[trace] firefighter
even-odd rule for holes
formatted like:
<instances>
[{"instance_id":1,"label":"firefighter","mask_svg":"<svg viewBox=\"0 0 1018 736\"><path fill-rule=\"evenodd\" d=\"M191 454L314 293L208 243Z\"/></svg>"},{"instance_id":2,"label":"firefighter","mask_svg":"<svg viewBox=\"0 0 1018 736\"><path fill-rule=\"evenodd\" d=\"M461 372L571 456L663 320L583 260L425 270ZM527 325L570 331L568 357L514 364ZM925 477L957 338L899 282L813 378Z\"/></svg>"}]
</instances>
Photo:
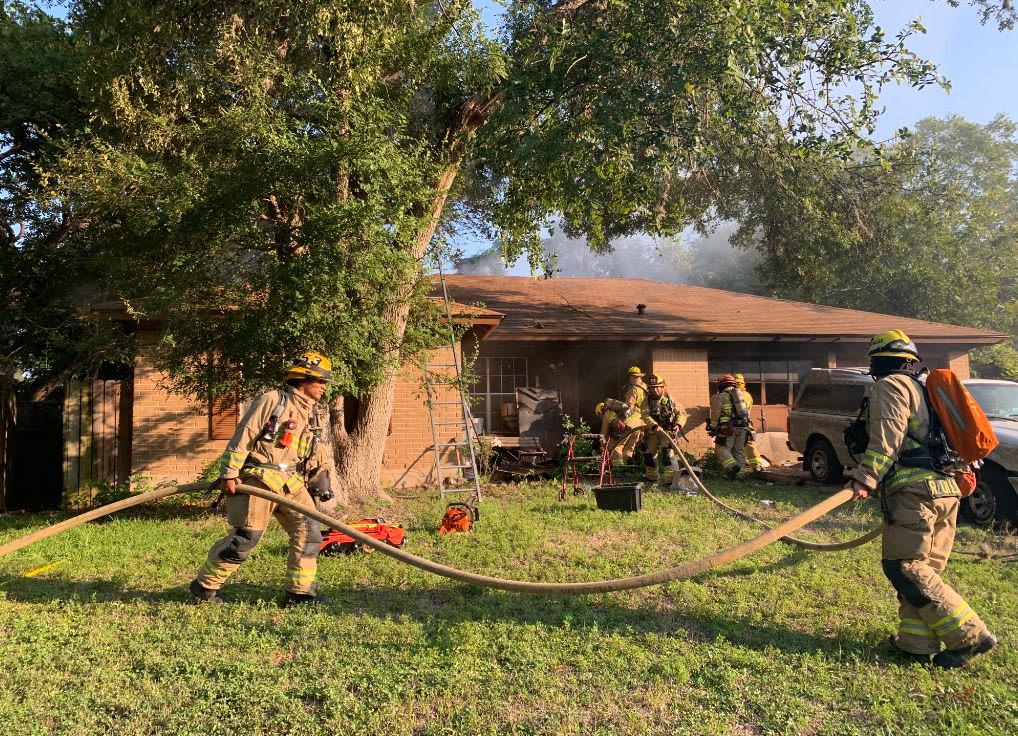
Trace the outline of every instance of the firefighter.
<instances>
[{"instance_id":1,"label":"firefighter","mask_svg":"<svg viewBox=\"0 0 1018 736\"><path fill-rule=\"evenodd\" d=\"M659 479L657 468L657 460L661 450L666 453L665 466L669 465L669 460L674 452L668 439L658 429L672 437L684 425L686 417L683 407L675 402L667 392L667 388L664 380L652 374L647 376L648 414L651 421L647 434L644 457L645 479L655 481Z\"/></svg>"},{"instance_id":2,"label":"firefighter","mask_svg":"<svg viewBox=\"0 0 1018 736\"><path fill-rule=\"evenodd\" d=\"M332 497L330 472L324 445L319 439L325 419L321 400L331 379L331 361L320 353L308 352L295 361L288 373L285 386L262 394L246 411L223 455L219 484L225 496L230 532L213 545L204 564L188 588L196 602L224 602L219 592L225 582L249 556L262 536L271 516L275 517L289 535L289 544L284 605L324 603L325 599L316 592L317 559L322 539L319 523L299 513L254 496L236 493L237 484L242 483L286 495L304 506L314 507L313 495L324 501Z\"/></svg>"},{"instance_id":3,"label":"firefighter","mask_svg":"<svg viewBox=\"0 0 1018 736\"><path fill-rule=\"evenodd\" d=\"M601 431L605 444L611 455L611 465L616 466L623 466L633 457L640 435L639 429L644 425L639 414L630 411L629 407L624 403L614 399L606 399L595 407L595 415L601 419Z\"/></svg>"},{"instance_id":4,"label":"firefighter","mask_svg":"<svg viewBox=\"0 0 1018 736\"><path fill-rule=\"evenodd\" d=\"M739 477L746 460L744 449L748 435L749 417L744 400L744 394L737 388L735 376L725 373L718 380L718 391L710 399L710 418L707 431L715 438L715 454L727 475L733 479Z\"/></svg>"},{"instance_id":5,"label":"firefighter","mask_svg":"<svg viewBox=\"0 0 1018 736\"><path fill-rule=\"evenodd\" d=\"M647 405L647 385L642 381L644 374L640 368L636 366L631 366L628 371L628 384L625 389L623 396L623 400L632 410L646 415Z\"/></svg>"},{"instance_id":6,"label":"firefighter","mask_svg":"<svg viewBox=\"0 0 1018 736\"><path fill-rule=\"evenodd\" d=\"M936 666L960 667L977 655L991 650L997 640L967 603L940 576L948 562L955 535L960 493L952 475L931 469L935 465L914 460L919 456L933 457L924 443L930 429L930 412L915 373L921 358L914 343L899 329L874 335L869 348L870 373L876 380L868 404L860 414L868 436L859 443L867 445L860 464L848 473L851 479L847 486L858 500L878 491L885 519L882 546L882 569L897 593L899 608L898 633L890 638L890 645L911 658L928 660L931 654ZM907 460L902 454L911 449Z\"/></svg>"},{"instance_id":7,"label":"firefighter","mask_svg":"<svg viewBox=\"0 0 1018 736\"><path fill-rule=\"evenodd\" d=\"M750 420L744 452L748 466L751 471L760 471L764 469L763 459L758 450L755 444L755 433ZM751 395L746 389L746 384L744 375L740 373L735 373L734 377L736 381L736 385L742 395L742 399L746 405L747 413L753 408L753 400Z\"/></svg>"}]
</instances>

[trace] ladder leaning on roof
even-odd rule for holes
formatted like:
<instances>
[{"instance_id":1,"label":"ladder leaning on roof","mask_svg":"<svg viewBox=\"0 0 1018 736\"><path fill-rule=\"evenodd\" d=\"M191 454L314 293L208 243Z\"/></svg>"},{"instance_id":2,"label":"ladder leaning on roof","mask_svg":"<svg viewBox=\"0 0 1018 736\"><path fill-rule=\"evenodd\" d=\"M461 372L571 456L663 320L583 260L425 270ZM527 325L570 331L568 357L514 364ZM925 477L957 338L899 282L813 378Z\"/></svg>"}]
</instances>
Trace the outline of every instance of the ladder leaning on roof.
<instances>
[{"instance_id":1,"label":"ladder leaning on roof","mask_svg":"<svg viewBox=\"0 0 1018 736\"><path fill-rule=\"evenodd\" d=\"M474 444L475 434L472 416L461 379L460 360L447 288L439 252L436 257L448 332L448 362L433 363L426 361L423 369L428 411L432 432L435 461L435 470L441 501L448 495L458 493L471 493L476 500L480 502L481 495ZM464 474L469 468L472 487L456 488L447 486L444 471L455 470ZM458 394L458 400L437 400L435 388L439 386L453 386ZM439 407L459 405L458 420L444 419ZM441 434L443 427L455 428L458 436L447 442Z\"/></svg>"}]
</instances>

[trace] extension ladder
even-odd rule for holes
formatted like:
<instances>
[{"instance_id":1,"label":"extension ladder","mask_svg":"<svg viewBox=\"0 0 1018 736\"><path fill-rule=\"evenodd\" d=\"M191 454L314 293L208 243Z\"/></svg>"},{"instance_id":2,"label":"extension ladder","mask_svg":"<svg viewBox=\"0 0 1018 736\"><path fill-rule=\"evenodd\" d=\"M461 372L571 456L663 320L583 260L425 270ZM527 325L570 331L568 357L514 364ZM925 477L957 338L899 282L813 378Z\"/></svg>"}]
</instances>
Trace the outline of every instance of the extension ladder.
<instances>
[{"instance_id":1,"label":"extension ladder","mask_svg":"<svg viewBox=\"0 0 1018 736\"><path fill-rule=\"evenodd\" d=\"M476 435L467 397L461 378L460 360L447 287L442 264L442 256L440 252L435 254L448 331L448 358L436 364L427 360L423 368L426 400L432 432L435 461L435 470L441 501L448 495L459 493L471 493L476 500L480 502L481 494L474 442ZM465 476L468 469L472 487L451 487L447 484L444 471L454 470ZM459 400L444 400L436 399L436 386L455 386ZM438 407L458 405L459 411L457 420L443 419ZM456 437L447 442L442 428L455 428Z\"/></svg>"}]
</instances>

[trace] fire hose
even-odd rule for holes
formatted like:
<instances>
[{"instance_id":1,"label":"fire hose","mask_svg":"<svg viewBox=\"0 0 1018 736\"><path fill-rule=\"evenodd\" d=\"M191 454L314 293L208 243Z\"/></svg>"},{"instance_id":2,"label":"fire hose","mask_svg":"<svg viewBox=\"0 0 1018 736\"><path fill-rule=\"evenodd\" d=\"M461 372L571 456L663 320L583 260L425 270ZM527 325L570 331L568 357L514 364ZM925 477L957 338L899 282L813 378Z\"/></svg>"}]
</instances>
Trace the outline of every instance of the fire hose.
<instances>
[{"instance_id":1,"label":"fire hose","mask_svg":"<svg viewBox=\"0 0 1018 736\"><path fill-rule=\"evenodd\" d=\"M849 490L842 490L803 512L747 541L711 555L660 571L622 578L574 583L543 583L500 578L463 571L409 553L366 535L317 509L301 505L289 497L241 483L236 490L283 506L336 529L360 542L402 562L434 574L475 585L520 593L552 595L601 593L635 589L691 577L740 559L788 535L850 500L853 493ZM206 490L206 483L167 487L119 501L85 513L33 533L0 547L0 557L36 542L103 516L179 493ZM837 544L824 547L842 547Z\"/></svg>"},{"instance_id":2,"label":"fire hose","mask_svg":"<svg viewBox=\"0 0 1018 736\"><path fill-rule=\"evenodd\" d=\"M712 503L726 511L744 520L761 525L767 529L771 528L766 522L745 512L728 505L712 494L694 471L684 453L670 434L659 427L657 431L659 436L667 440L684 465L687 472L699 489ZM880 536L882 529L882 523L868 532L854 539L839 543L832 543L828 544L811 542L787 535L780 538L782 542L807 550L825 552L843 551L862 545Z\"/></svg>"}]
</instances>

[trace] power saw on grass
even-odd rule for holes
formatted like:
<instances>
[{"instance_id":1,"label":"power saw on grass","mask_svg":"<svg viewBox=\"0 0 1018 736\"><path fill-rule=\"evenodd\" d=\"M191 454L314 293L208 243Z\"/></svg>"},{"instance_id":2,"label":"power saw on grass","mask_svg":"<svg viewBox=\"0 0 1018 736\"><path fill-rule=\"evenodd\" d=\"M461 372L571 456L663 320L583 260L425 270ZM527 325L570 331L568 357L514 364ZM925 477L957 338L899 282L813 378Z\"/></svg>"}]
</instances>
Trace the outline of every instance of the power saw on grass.
<instances>
[{"instance_id":1,"label":"power saw on grass","mask_svg":"<svg viewBox=\"0 0 1018 736\"><path fill-rule=\"evenodd\" d=\"M460 502L448 504L444 517L438 530L438 534L444 534L458 532L468 532L472 529L473 525L479 518L479 511L475 498L465 503Z\"/></svg>"},{"instance_id":2,"label":"power saw on grass","mask_svg":"<svg viewBox=\"0 0 1018 736\"><path fill-rule=\"evenodd\" d=\"M402 526L387 524L383 518L369 518L347 523L351 527L360 532L397 548L402 547L405 541L405 532ZM373 549L364 545L359 541L335 529L330 529L323 537L320 549L320 554L329 556L343 554L351 554L358 551L373 552Z\"/></svg>"}]
</instances>

